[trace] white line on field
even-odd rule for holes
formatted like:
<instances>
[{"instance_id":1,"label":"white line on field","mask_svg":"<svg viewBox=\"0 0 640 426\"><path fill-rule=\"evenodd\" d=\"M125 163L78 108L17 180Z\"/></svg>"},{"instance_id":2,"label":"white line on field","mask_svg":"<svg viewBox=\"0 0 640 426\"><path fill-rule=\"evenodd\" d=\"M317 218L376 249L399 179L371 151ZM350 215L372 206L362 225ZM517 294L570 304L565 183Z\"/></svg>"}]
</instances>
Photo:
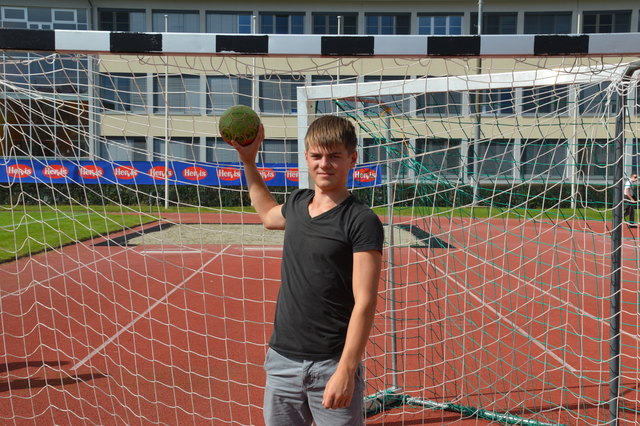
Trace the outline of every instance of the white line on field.
<instances>
[{"instance_id":1,"label":"white line on field","mask_svg":"<svg viewBox=\"0 0 640 426\"><path fill-rule=\"evenodd\" d=\"M158 300L146 310L130 322L93 351L83 359L74 365L70 370L76 370L81 367L97 354L119 337L123 333L134 325L138 321L144 317L155 308L162 303L175 292L181 288L187 282L192 278L203 271L208 265L222 255L225 251L232 246L226 246L222 251L218 253L212 258L195 271L192 274L177 285L162 298Z\"/></svg>"}]
</instances>

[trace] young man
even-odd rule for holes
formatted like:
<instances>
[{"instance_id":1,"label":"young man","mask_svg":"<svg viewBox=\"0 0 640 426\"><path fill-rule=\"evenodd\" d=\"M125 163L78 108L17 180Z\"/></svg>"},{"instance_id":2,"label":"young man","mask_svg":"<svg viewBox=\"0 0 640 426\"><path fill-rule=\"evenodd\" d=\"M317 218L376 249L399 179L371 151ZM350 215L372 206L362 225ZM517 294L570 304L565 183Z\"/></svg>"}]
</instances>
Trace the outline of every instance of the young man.
<instances>
[{"instance_id":1,"label":"young man","mask_svg":"<svg viewBox=\"0 0 640 426\"><path fill-rule=\"evenodd\" d=\"M266 425L311 425L314 421L317 426L363 425L363 407L364 385L361 362L371 329L375 312L384 236L382 224L373 211L350 195L347 189L347 178L357 159L355 128L348 120L335 116L322 116L312 123L305 138L305 155L314 189L295 190L282 205L278 204L269 192L256 167L256 156L264 137L262 125L255 143L245 147L233 143L243 164L252 203L267 229L285 229L282 268L282 279L276 309L273 331L265 363L267 377L265 390L264 413Z\"/></svg>"},{"instance_id":2,"label":"young man","mask_svg":"<svg viewBox=\"0 0 640 426\"><path fill-rule=\"evenodd\" d=\"M629 216L629 227L637 227L637 224L635 224L635 209L637 206L637 201L634 194L633 185L638 179L638 175L634 173L630 177L625 183L624 190L624 216Z\"/></svg>"}]
</instances>

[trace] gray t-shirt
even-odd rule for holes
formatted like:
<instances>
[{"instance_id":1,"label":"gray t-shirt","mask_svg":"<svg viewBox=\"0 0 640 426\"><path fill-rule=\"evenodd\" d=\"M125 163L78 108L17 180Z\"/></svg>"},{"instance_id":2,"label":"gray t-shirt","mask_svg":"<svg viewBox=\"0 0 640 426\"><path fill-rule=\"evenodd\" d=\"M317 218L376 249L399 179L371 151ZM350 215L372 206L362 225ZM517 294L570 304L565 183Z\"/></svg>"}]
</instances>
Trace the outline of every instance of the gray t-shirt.
<instances>
[{"instance_id":1,"label":"gray t-shirt","mask_svg":"<svg viewBox=\"0 0 640 426\"><path fill-rule=\"evenodd\" d=\"M308 206L315 194L311 189L293 191L281 209L286 219L282 267L282 280L277 303L273 334L270 341L270 347L285 356L313 360L329 359L340 354L344 346L348 324L354 304L352 285L353 253L372 250L382 251L384 236L382 224L376 214L366 205L350 196L339 205L321 215L311 218L308 212Z\"/></svg>"}]
</instances>

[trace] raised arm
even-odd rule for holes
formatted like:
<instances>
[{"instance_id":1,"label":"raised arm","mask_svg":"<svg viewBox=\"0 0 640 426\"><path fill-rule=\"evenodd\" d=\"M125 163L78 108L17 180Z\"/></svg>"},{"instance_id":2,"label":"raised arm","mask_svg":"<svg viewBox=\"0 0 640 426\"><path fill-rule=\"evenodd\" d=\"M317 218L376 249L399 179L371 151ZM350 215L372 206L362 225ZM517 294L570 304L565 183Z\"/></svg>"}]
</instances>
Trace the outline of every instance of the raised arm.
<instances>
[{"instance_id":1,"label":"raised arm","mask_svg":"<svg viewBox=\"0 0 640 426\"><path fill-rule=\"evenodd\" d=\"M264 139L264 128L261 123L255 142L245 146L240 145L234 141L231 141L232 146L238 151L239 159L243 164L251 201L263 224L268 229L284 229L285 223L285 219L281 212L281 206L275 199L268 189L256 165L256 157L260 147Z\"/></svg>"},{"instance_id":2,"label":"raised arm","mask_svg":"<svg viewBox=\"0 0 640 426\"><path fill-rule=\"evenodd\" d=\"M334 409L350 406L355 384L355 373L358 366L363 357L372 326L376 309L378 286L381 270L382 255L378 250L354 253L353 276L353 290L355 303L348 327L344 349L336 371L327 384L323 399L323 407Z\"/></svg>"}]
</instances>

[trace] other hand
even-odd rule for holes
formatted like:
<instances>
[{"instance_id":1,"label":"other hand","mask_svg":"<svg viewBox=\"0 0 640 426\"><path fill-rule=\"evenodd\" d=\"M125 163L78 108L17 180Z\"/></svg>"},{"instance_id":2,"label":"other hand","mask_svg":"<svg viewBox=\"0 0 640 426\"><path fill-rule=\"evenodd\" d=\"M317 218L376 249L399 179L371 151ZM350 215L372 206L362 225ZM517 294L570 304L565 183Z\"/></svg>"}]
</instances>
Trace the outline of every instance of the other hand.
<instances>
[{"instance_id":1,"label":"other hand","mask_svg":"<svg viewBox=\"0 0 640 426\"><path fill-rule=\"evenodd\" d=\"M355 379L354 374L350 374L340 371L336 371L327 383L323 396L322 404L325 409L335 409L348 407L351 403L355 387Z\"/></svg>"}]
</instances>

